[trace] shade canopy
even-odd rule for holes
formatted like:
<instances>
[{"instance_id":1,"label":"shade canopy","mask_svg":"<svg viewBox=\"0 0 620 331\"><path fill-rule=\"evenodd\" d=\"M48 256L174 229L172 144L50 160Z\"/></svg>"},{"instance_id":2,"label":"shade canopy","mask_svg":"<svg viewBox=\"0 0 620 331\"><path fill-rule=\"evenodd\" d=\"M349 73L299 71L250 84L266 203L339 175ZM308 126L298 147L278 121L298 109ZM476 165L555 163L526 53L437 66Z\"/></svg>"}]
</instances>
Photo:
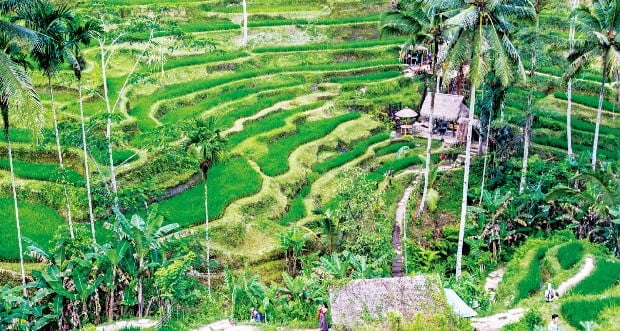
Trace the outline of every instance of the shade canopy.
<instances>
[{"instance_id":1,"label":"shade canopy","mask_svg":"<svg viewBox=\"0 0 620 331\"><path fill-rule=\"evenodd\" d=\"M435 97L433 113L433 117L437 119L449 121L458 121L459 119L466 118L469 114L469 110L463 102L465 96L459 95L436 93ZM431 105L432 93L428 93L421 108L421 115L427 117L431 114Z\"/></svg>"},{"instance_id":2,"label":"shade canopy","mask_svg":"<svg viewBox=\"0 0 620 331\"><path fill-rule=\"evenodd\" d=\"M395 115L401 118L412 118L418 116L418 113L408 107L405 107L405 108L395 113Z\"/></svg>"}]
</instances>

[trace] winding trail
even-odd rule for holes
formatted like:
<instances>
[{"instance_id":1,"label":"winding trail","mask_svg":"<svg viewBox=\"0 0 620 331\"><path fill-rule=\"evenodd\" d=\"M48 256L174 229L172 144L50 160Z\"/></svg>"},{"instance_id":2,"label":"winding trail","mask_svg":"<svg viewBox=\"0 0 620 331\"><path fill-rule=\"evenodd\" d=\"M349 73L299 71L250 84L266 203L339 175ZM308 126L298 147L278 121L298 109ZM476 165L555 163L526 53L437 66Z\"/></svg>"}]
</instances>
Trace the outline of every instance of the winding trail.
<instances>
[{"instance_id":1,"label":"winding trail","mask_svg":"<svg viewBox=\"0 0 620 331\"><path fill-rule=\"evenodd\" d=\"M585 257L584 264L579 272L569 279L565 281L558 286L557 292L559 296L563 295L571 288L576 285L590 275L594 269L595 266L594 259L590 257Z\"/></svg>"},{"instance_id":2,"label":"winding trail","mask_svg":"<svg viewBox=\"0 0 620 331\"><path fill-rule=\"evenodd\" d=\"M475 318L471 318L471 323L472 327L476 330L487 331L500 331L505 325L517 322L525 314L526 310L523 308L515 308L502 313L485 317Z\"/></svg>"},{"instance_id":3,"label":"winding trail","mask_svg":"<svg viewBox=\"0 0 620 331\"><path fill-rule=\"evenodd\" d=\"M420 180L419 174L405 190L401 199L397 204L397 208L395 214L395 219L392 232L392 246L396 253L396 254L392 263L392 277L401 277L404 275L403 266L404 260L402 242L402 233L407 209L407 205L411 197L414 188Z\"/></svg>"}]
</instances>

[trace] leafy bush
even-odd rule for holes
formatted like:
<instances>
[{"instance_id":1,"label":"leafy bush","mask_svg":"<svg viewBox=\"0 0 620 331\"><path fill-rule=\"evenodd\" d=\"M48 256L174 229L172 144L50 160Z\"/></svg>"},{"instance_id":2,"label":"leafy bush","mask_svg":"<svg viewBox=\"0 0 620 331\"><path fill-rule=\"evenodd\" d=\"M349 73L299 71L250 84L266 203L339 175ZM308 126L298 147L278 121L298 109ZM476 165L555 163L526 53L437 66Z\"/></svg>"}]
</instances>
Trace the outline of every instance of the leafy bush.
<instances>
[{"instance_id":1,"label":"leafy bush","mask_svg":"<svg viewBox=\"0 0 620 331\"><path fill-rule=\"evenodd\" d=\"M318 108L325 104L325 101L318 101L316 102L291 109L275 112L267 115L250 123L246 122L242 131L231 134L227 136L228 142L231 146L236 146L241 142L251 137L261 133L270 131L286 124L285 120L292 115L298 113Z\"/></svg>"},{"instance_id":2,"label":"leafy bush","mask_svg":"<svg viewBox=\"0 0 620 331\"><path fill-rule=\"evenodd\" d=\"M583 251L584 249L582 244L578 241L574 241L567 244L563 245L558 249L557 254L558 260L563 269L569 269L582 259L583 255Z\"/></svg>"},{"instance_id":3,"label":"leafy bush","mask_svg":"<svg viewBox=\"0 0 620 331\"><path fill-rule=\"evenodd\" d=\"M223 163L217 164L210 170L208 180L209 200L208 198L209 216L210 220L219 218L223 213L225 208L232 202L243 197L254 194L260 190L262 183L260 176L252 168L246 159L235 158ZM197 224L204 221L205 216L204 205L204 187L201 183L195 187L184 192L170 199L162 201L157 203L159 212L165 217L165 224L177 223L181 226L187 226ZM189 206L195 206L195 208L189 208Z\"/></svg>"},{"instance_id":4,"label":"leafy bush","mask_svg":"<svg viewBox=\"0 0 620 331\"><path fill-rule=\"evenodd\" d=\"M528 267L524 272L524 275L521 279L517 286L517 293L515 298L515 302L519 301L526 298L540 289L542 282L542 271L540 261L544 256L548 250L548 246L544 246L537 249Z\"/></svg>"},{"instance_id":5,"label":"leafy bush","mask_svg":"<svg viewBox=\"0 0 620 331\"><path fill-rule=\"evenodd\" d=\"M570 293L579 294L599 294L616 285L620 282L620 263L608 260L597 261L595 270L586 278L572 289Z\"/></svg>"},{"instance_id":6,"label":"leafy bush","mask_svg":"<svg viewBox=\"0 0 620 331\"><path fill-rule=\"evenodd\" d=\"M58 164L33 163L14 160L13 159L14 171L17 176L22 178L54 182L60 182L62 178L60 168ZM65 165L66 177L67 182L74 185L83 185L84 179L79 173ZM9 170L9 159L0 159L0 169Z\"/></svg>"},{"instance_id":7,"label":"leafy bush","mask_svg":"<svg viewBox=\"0 0 620 331\"><path fill-rule=\"evenodd\" d=\"M355 145L352 150L344 153L339 154L320 163L316 164L311 168L318 173L324 173L334 168L342 165L364 154L369 147L374 144L389 138L389 134L380 134L371 137Z\"/></svg>"},{"instance_id":8,"label":"leafy bush","mask_svg":"<svg viewBox=\"0 0 620 331\"><path fill-rule=\"evenodd\" d=\"M562 314L570 325L578 329L583 329L579 322L586 321L596 321L600 313L607 308L620 306L620 297L605 297L607 298L575 300L563 303L561 307Z\"/></svg>"},{"instance_id":9,"label":"leafy bush","mask_svg":"<svg viewBox=\"0 0 620 331\"><path fill-rule=\"evenodd\" d=\"M271 142L268 153L256 161L266 175L271 176L276 176L284 173L289 170L288 157L298 146L320 138L332 131L339 125L345 122L359 118L361 115L358 113L349 113L332 118L304 123L297 126L295 134L284 137Z\"/></svg>"},{"instance_id":10,"label":"leafy bush","mask_svg":"<svg viewBox=\"0 0 620 331\"><path fill-rule=\"evenodd\" d=\"M53 247L50 243L58 227L63 226L66 230L67 223L57 212L48 206L35 204L24 203L20 202L19 207L22 236L27 237L37 242L43 247L47 249ZM19 259L19 252L13 202L12 198L0 198L0 217L3 221L2 231L0 231L0 259L5 260L15 260Z\"/></svg>"}]
</instances>

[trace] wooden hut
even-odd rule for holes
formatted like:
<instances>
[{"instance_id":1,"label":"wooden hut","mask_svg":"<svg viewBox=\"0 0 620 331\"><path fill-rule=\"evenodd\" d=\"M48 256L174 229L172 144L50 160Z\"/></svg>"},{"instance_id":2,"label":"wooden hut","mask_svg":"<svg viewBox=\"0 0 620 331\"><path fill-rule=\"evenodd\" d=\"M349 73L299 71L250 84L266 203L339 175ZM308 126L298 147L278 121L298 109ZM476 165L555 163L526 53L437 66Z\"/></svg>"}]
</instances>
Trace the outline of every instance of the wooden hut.
<instances>
[{"instance_id":1,"label":"wooden hut","mask_svg":"<svg viewBox=\"0 0 620 331\"><path fill-rule=\"evenodd\" d=\"M451 94L436 93L433 114L433 118L435 122L439 121L448 122L448 127L452 128L454 134L457 138L458 142L462 143L465 142L467 130L467 122L469 114L469 109L464 103L464 96ZM420 113L423 118L428 118L431 113L431 93L426 95Z\"/></svg>"}]
</instances>

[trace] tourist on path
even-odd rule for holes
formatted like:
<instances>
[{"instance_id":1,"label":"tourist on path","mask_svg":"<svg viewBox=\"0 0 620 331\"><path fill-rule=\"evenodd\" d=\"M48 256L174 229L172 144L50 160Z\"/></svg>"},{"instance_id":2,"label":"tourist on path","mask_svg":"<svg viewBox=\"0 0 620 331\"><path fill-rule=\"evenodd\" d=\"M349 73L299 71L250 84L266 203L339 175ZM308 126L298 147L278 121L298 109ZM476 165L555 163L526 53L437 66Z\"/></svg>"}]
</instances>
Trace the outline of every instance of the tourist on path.
<instances>
[{"instance_id":1,"label":"tourist on path","mask_svg":"<svg viewBox=\"0 0 620 331\"><path fill-rule=\"evenodd\" d=\"M327 331L329 330L328 325L326 313L327 313L327 304L321 304L318 309L318 313L319 325L320 331Z\"/></svg>"}]
</instances>

